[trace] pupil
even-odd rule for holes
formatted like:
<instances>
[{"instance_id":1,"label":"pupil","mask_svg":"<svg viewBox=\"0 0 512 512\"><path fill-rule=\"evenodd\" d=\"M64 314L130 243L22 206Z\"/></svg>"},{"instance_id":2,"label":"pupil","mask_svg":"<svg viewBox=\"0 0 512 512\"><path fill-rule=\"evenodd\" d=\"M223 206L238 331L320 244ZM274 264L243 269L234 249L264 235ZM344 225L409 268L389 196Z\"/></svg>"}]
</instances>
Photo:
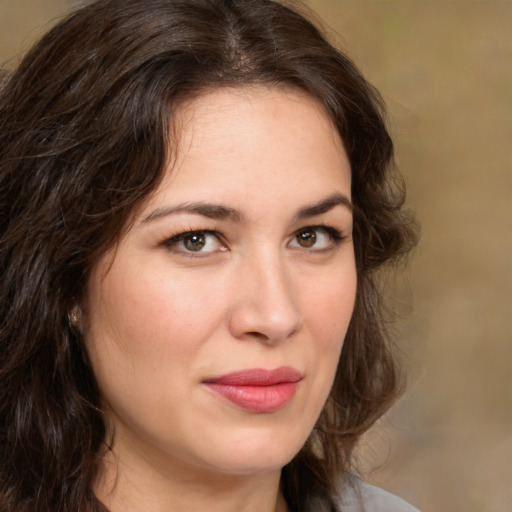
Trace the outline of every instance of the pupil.
<instances>
[{"instance_id":1,"label":"pupil","mask_svg":"<svg viewBox=\"0 0 512 512\"><path fill-rule=\"evenodd\" d=\"M305 231L299 234L299 243L304 247L311 247L315 244L316 240L316 233L313 231Z\"/></svg>"},{"instance_id":2,"label":"pupil","mask_svg":"<svg viewBox=\"0 0 512 512\"><path fill-rule=\"evenodd\" d=\"M203 234L195 234L188 237L184 240L184 244L187 249L191 251L198 251L202 249L205 245L205 238Z\"/></svg>"}]
</instances>

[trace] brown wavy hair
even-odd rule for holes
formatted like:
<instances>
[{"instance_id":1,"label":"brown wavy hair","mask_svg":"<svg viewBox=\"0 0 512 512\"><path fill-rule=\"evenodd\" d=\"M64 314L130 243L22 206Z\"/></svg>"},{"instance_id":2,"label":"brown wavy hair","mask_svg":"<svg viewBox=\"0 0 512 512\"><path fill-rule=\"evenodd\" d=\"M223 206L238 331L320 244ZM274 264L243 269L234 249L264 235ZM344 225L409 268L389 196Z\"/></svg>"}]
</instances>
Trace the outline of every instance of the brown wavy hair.
<instances>
[{"instance_id":1,"label":"brown wavy hair","mask_svg":"<svg viewBox=\"0 0 512 512\"><path fill-rule=\"evenodd\" d=\"M106 440L100 395L80 334L69 323L69 311L84 297L87 279L98 258L117 242L135 208L159 185L173 143L169 141L174 114L183 102L208 89L256 84L295 87L318 99L336 126L351 162L355 249L358 281L355 311L345 341L333 390L311 437L295 459L282 470L282 488L290 510L299 512L313 494L329 501L338 474L351 468L352 451L359 437L387 410L402 389L383 315L382 297L376 285L377 271L385 262L394 262L409 251L416 239L411 218L403 209L404 192L393 166L393 146L385 124L381 98L346 56L329 44L319 28L296 9L271 0L99 0L83 7L56 25L24 58L16 71L3 82L0 92L0 428L0 506L8 512L96 512L106 510L91 490L98 466L98 452Z\"/></svg>"}]
</instances>

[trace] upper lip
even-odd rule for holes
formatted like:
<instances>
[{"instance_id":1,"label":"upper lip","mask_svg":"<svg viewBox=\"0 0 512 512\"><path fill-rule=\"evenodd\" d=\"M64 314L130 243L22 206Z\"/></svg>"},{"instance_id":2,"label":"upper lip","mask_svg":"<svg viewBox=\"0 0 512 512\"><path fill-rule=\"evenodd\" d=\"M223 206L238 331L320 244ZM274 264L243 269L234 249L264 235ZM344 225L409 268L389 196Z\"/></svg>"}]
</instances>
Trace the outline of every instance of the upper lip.
<instances>
[{"instance_id":1,"label":"upper lip","mask_svg":"<svg viewBox=\"0 0 512 512\"><path fill-rule=\"evenodd\" d=\"M229 386L270 386L285 383L293 383L302 380L303 376L301 372L294 368L287 366L283 366L275 369L269 369L257 368L240 370L216 377L206 379L204 382L208 384L215 384Z\"/></svg>"}]
</instances>

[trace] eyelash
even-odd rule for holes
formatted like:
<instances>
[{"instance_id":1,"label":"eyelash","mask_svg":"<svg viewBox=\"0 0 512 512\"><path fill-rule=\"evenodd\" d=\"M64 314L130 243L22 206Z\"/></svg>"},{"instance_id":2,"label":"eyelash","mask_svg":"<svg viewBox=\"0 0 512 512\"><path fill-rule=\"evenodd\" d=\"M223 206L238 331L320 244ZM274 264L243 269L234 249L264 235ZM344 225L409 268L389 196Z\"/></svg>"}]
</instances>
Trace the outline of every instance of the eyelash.
<instances>
[{"instance_id":1,"label":"eyelash","mask_svg":"<svg viewBox=\"0 0 512 512\"><path fill-rule=\"evenodd\" d=\"M174 249L178 252L185 254L190 257L204 257L212 252L193 251L184 249L176 249L177 245L185 240L198 235L212 235L218 240L219 244L224 244L222 234L215 230L203 229L197 228L184 231L165 239L161 245L169 249ZM321 224L317 225L307 226L298 230L292 235L292 240L301 234L310 231L320 231L327 234L335 247L339 245L346 237L337 229L331 226ZM296 248L318 253L328 251L331 247L323 248L309 248L304 246Z\"/></svg>"},{"instance_id":2,"label":"eyelash","mask_svg":"<svg viewBox=\"0 0 512 512\"><path fill-rule=\"evenodd\" d=\"M344 240L345 236L337 229L331 226L324 225L324 224L308 226L297 231L294 235L295 236L301 233L311 230L325 231L330 237L335 245L337 245Z\"/></svg>"},{"instance_id":3,"label":"eyelash","mask_svg":"<svg viewBox=\"0 0 512 512\"><path fill-rule=\"evenodd\" d=\"M215 230L203 229L198 228L196 229L189 229L172 236L164 240L161 245L169 249L176 248L177 245L185 240L194 236L203 235L211 235L215 237L221 245L223 243L223 238L221 233ZM176 249L180 252L192 257L200 257L206 255L200 251L195 252L193 251L188 251L185 249Z\"/></svg>"}]
</instances>

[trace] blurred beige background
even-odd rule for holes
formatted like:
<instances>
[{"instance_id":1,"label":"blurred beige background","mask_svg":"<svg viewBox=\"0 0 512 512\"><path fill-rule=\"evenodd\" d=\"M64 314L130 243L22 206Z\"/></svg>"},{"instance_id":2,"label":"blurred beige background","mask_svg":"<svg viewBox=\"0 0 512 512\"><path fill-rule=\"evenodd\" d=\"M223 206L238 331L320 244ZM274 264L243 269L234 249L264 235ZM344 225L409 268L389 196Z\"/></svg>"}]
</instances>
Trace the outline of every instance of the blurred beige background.
<instances>
[{"instance_id":1,"label":"blurred beige background","mask_svg":"<svg viewBox=\"0 0 512 512\"><path fill-rule=\"evenodd\" d=\"M369 79L380 89L388 105L397 146L397 159L408 185L408 205L417 211L423 227L423 238L403 283L389 293L406 318L398 327L400 342L406 354L411 377L409 393L368 438L363 456L370 480L408 499L425 512L450 511L479 512L512 512L512 107L512 1L474 0L312 0L308 2L333 29L332 36L355 60ZM37 36L73 5L72 0L0 0L0 62L11 69Z\"/></svg>"}]
</instances>

